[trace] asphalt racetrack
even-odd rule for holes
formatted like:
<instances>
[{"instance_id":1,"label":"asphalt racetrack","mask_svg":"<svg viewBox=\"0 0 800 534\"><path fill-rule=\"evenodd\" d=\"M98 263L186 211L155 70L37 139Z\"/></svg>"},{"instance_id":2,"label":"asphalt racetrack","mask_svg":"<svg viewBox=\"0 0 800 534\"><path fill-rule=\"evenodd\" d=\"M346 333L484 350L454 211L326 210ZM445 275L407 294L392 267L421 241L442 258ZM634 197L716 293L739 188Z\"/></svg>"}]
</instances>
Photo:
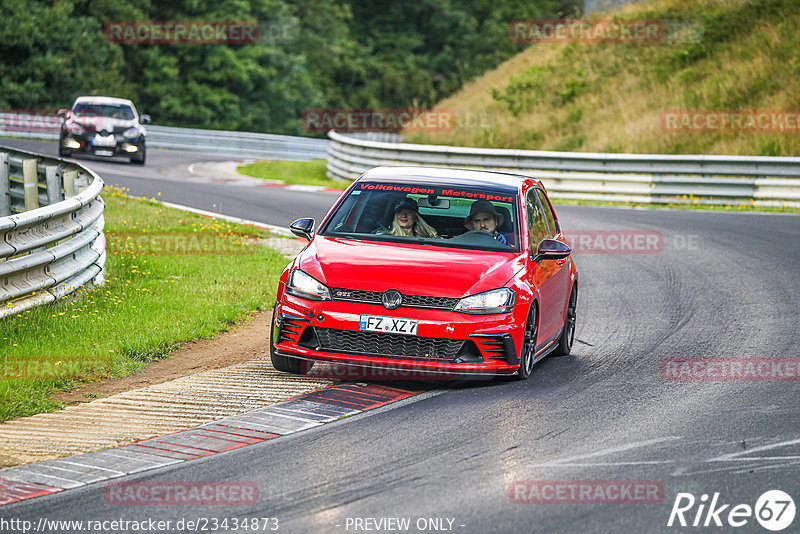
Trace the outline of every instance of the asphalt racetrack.
<instances>
[{"instance_id":1,"label":"asphalt racetrack","mask_svg":"<svg viewBox=\"0 0 800 534\"><path fill-rule=\"evenodd\" d=\"M759 496L772 489L800 497L800 383L797 376L800 341L800 216L746 213L624 209L567 205L555 207L567 235L590 236L573 256L580 273L577 340L571 356L542 360L528 381L498 380L439 385L436 389L374 411L248 447L116 480L141 482L218 481L255 483L260 491L257 503L241 506L127 506L107 504L102 483L5 506L1 516L29 520L172 520L278 518L279 532L615 532L768 532L758 521L795 509ZM238 185L191 183L158 170L216 158L191 153L149 150L147 167L83 160L109 183L129 187L133 195L144 195L204 209L221 200L225 213L282 226L301 216L322 217L337 195ZM735 358L742 366L737 380L721 380L721 366L711 380L687 380L713 374L707 360L688 374L676 362L696 358ZM600 252L633 235L655 236L658 247ZM3 144L55 153L55 143L3 140ZM800 517L785 532L796 531Z\"/></svg>"}]
</instances>

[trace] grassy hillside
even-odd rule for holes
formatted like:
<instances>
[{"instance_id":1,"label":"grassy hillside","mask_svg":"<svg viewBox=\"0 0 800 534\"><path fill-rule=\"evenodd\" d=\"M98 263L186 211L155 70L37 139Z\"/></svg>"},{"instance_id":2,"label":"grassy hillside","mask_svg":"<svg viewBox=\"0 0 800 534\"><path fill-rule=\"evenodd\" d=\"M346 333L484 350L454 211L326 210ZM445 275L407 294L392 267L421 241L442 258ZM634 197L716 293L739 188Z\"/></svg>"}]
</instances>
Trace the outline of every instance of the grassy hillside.
<instances>
[{"instance_id":1,"label":"grassy hillside","mask_svg":"<svg viewBox=\"0 0 800 534\"><path fill-rule=\"evenodd\" d=\"M664 110L776 110L798 114L800 107L800 3L796 0L657 0L635 4L594 18L614 17L625 20L655 19L664 23L666 38L650 43L538 43L468 85L435 107L456 110L458 127L448 132L406 134L407 142L568 151L687 154L800 155L800 131L795 124L794 132L743 131L669 132L662 128L661 117Z\"/></svg>"}]
</instances>

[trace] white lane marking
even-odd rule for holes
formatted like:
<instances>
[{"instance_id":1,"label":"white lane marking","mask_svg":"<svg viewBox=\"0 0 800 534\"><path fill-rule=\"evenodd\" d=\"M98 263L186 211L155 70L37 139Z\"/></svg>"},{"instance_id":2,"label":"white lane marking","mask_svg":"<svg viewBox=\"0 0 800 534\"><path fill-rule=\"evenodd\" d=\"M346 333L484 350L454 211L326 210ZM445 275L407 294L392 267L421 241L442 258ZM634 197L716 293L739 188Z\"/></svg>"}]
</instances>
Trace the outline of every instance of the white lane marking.
<instances>
[{"instance_id":1,"label":"white lane marking","mask_svg":"<svg viewBox=\"0 0 800 534\"><path fill-rule=\"evenodd\" d=\"M27 479L15 478L23 476L24 478L25 474L20 475L18 474L3 474L4 478L30 484L42 484L46 485L50 484L63 489L70 489L87 484L85 482L59 477L38 472L38 471L29 470L25 472L30 473ZM57 483L51 482L38 482L29 477L32 475L34 477L42 477L48 479L52 479L63 485L57 485Z\"/></svg>"},{"instance_id":2,"label":"white lane marking","mask_svg":"<svg viewBox=\"0 0 800 534\"><path fill-rule=\"evenodd\" d=\"M753 448L725 454L707 460L708 462L729 461L737 460L741 457L745 455L791 445L800 444L800 438L792 440L765 445ZM779 459L783 458L790 459L794 457L774 457L760 458L763 459ZM744 460L757 459L752 457L745 457Z\"/></svg>"},{"instance_id":3,"label":"white lane marking","mask_svg":"<svg viewBox=\"0 0 800 534\"><path fill-rule=\"evenodd\" d=\"M716 458L710 459L706 462L732 462L753 461L757 460L762 461L772 461L789 460L800 459L800 456L758 456L754 457L740 457L724 459Z\"/></svg>"},{"instance_id":4,"label":"white lane marking","mask_svg":"<svg viewBox=\"0 0 800 534\"><path fill-rule=\"evenodd\" d=\"M685 439L680 436L667 436L669 437L659 438L631 443L615 447L605 449L591 453L579 455L538 464L531 464L532 467L547 466L559 466L574 465L573 461L602 456L609 455L634 449L645 447L651 445Z\"/></svg>"},{"instance_id":5,"label":"white lane marking","mask_svg":"<svg viewBox=\"0 0 800 534\"><path fill-rule=\"evenodd\" d=\"M185 460L159 456L153 454L138 452L137 450L136 456L127 454L133 451L128 450L125 450L125 447L122 447L116 450L112 449L104 451L110 456L126 460L130 463L151 464L153 467L147 467L148 469L160 467ZM144 455L154 456L160 460L158 462L143 458ZM123 451L124 449L126 454L119 454L118 452ZM192 453L183 453L187 455ZM164 462L160 462L163 458ZM129 470L128 473L132 473Z\"/></svg>"},{"instance_id":6,"label":"white lane marking","mask_svg":"<svg viewBox=\"0 0 800 534\"><path fill-rule=\"evenodd\" d=\"M306 185L300 184L291 184L293 185L288 185L284 187L284 189L296 191L315 192L323 191L327 188L323 186Z\"/></svg>"},{"instance_id":7,"label":"white lane marking","mask_svg":"<svg viewBox=\"0 0 800 534\"><path fill-rule=\"evenodd\" d=\"M300 417L300 414L294 412L291 414L279 411L274 410L265 411L256 412L262 414L266 414L278 417L283 417L304 423L317 425L318 424L324 424L324 422L318 419L311 418L305 417Z\"/></svg>"},{"instance_id":8,"label":"white lane marking","mask_svg":"<svg viewBox=\"0 0 800 534\"><path fill-rule=\"evenodd\" d=\"M781 469L800 464L800 462L788 462L786 463L776 464L761 466L755 466L743 468L740 468L740 466L735 466L738 470L731 471L732 474L746 474L753 473L759 471L764 471L774 469Z\"/></svg>"},{"instance_id":9,"label":"white lane marking","mask_svg":"<svg viewBox=\"0 0 800 534\"><path fill-rule=\"evenodd\" d=\"M673 477L686 477L711 474L720 473L731 473L736 474L775 469L784 468L791 466L800 465L800 461L793 461L791 462L783 462L764 465L759 465L756 463L749 465L745 463L729 464L722 467L707 469L698 469L694 470L687 467L681 467L674 470L670 475Z\"/></svg>"},{"instance_id":10,"label":"white lane marking","mask_svg":"<svg viewBox=\"0 0 800 534\"><path fill-rule=\"evenodd\" d=\"M90 468L95 470L106 471L112 473L116 476L121 476L125 474L124 472L118 471L104 467L99 466L88 463L83 463L73 460L76 458L81 458L79 457L68 457L65 459L58 459L64 463L82 467ZM76 471L81 473L85 473L85 471Z\"/></svg>"},{"instance_id":11,"label":"white lane marking","mask_svg":"<svg viewBox=\"0 0 800 534\"><path fill-rule=\"evenodd\" d=\"M163 201L156 201L163 206L214 218L245 225L249 225L264 229L282 235L294 237L291 231L287 228L266 223L220 214L186 206Z\"/></svg>"},{"instance_id":12,"label":"white lane marking","mask_svg":"<svg viewBox=\"0 0 800 534\"><path fill-rule=\"evenodd\" d=\"M620 466L654 465L669 464L674 463L674 460L666 460L662 461L639 461L607 462L585 463L573 463L563 464L559 463L541 464L537 464L534 466L546 466L569 467L597 467Z\"/></svg>"}]
</instances>

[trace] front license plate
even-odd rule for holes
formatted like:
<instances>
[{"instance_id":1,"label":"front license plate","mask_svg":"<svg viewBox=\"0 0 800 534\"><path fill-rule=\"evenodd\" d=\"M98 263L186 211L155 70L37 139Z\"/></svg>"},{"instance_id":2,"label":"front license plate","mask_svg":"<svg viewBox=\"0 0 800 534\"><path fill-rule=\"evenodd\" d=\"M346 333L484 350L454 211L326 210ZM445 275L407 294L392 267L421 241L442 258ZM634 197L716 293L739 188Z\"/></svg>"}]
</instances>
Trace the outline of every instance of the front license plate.
<instances>
[{"instance_id":1,"label":"front license plate","mask_svg":"<svg viewBox=\"0 0 800 534\"><path fill-rule=\"evenodd\" d=\"M94 153L99 156L113 156L115 152L108 150L96 150Z\"/></svg>"},{"instance_id":2,"label":"front license plate","mask_svg":"<svg viewBox=\"0 0 800 534\"><path fill-rule=\"evenodd\" d=\"M94 137L92 142L93 146L100 146L107 147L116 145L115 139L113 135L106 136L102 136L98 134Z\"/></svg>"},{"instance_id":3,"label":"front license plate","mask_svg":"<svg viewBox=\"0 0 800 534\"><path fill-rule=\"evenodd\" d=\"M418 320L392 317L387 317L367 315L360 315L360 319L359 330L364 331L402 334L411 335L417 335Z\"/></svg>"}]
</instances>

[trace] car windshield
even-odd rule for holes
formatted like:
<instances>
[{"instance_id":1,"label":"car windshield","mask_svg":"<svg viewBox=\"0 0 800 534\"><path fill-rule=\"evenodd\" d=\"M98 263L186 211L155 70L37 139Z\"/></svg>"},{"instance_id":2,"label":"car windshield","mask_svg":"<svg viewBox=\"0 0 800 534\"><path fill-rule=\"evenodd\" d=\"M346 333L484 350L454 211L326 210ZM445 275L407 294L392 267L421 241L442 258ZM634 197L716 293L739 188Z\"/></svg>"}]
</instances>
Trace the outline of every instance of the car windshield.
<instances>
[{"instance_id":1,"label":"car windshield","mask_svg":"<svg viewBox=\"0 0 800 534\"><path fill-rule=\"evenodd\" d=\"M376 241L411 242L435 246L509 252L519 252L519 221L517 196L515 192L468 187L443 187L409 183L395 183L359 182L350 192L320 231L320 235Z\"/></svg>"},{"instance_id":2,"label":"car windshield","mask_svg":"<svg viewBox=\"0 0 800 534\"><path fill-rule=\"evenodd\" d=\"M109 117L122 120L133 120L135 116L134 110L129 105L123 104L106 104L80 103L75 105L72 111L73 115L77 117Z\"/></svg>"}]
</instances>

